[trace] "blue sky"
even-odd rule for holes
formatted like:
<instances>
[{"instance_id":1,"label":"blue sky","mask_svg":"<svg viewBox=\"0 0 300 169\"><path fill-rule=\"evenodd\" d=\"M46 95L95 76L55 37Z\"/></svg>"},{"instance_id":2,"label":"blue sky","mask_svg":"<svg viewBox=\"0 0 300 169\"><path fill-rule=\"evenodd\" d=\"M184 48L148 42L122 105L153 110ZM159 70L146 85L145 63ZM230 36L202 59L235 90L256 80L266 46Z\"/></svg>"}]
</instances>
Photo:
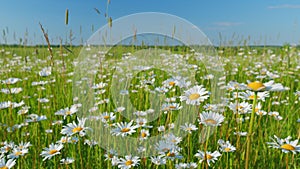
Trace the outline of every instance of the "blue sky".
<instances>
[{"instance_id":1,"label":"blue sky","mask_svg":"<svg viewBox=\"0 0 300 169\"><path fill-rule=\"evenodd\" d=\"M111 0L108 10L108 14L114 20L120 17L139 12L161 12L176 15L189 21L200 28L209 38L215 44L227 44L231 41L236 44L250 37L250 43L261 45L280 45L286 42L294 44L300 44L300 2L297 0L255 0L249 1L227 0L217 0L211 1L205 0ZM0 8L0 26L1 34L0 43L4 43L3 32L4 29L8 43L18 43L20 38L24 39L26 32L28 32L28 44L44 43L41 31L38 23L40 22L48 32L53 44L57 44L59 37L65 40L69 30L73 31L75 39L73 43L79 43L81 38L86 41L93 33L92 28L93 25L95 31L108 22L103 16L106 10L107 0L8 0L2 0ZM69 11L69 25L65 26L65 12L68 7ZM102 14L98 15L94 8L98 8ZM80 26L83 32L80 35Z\"/></svg>"}]
</instances>

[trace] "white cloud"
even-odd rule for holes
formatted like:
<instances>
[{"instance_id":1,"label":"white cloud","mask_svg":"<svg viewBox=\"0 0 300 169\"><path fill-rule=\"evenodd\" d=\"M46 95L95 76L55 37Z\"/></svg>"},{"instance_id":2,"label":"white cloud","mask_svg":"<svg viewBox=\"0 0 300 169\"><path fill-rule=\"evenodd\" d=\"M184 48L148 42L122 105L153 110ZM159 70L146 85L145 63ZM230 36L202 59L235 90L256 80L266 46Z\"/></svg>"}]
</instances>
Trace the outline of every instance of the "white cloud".
<instances>
[{"instance_id":1,"label":"white cloud","mask_svg":"<svg viewBox=\"0 0 300 169\"><path fill-rule=\"evenodd\" d=\"M283 5L269 6L267 7L270 9L285 9L283 8L288 9L300 9L300 5L295 5L287 4L283 4Z\"/></svg>"}]
</instances>

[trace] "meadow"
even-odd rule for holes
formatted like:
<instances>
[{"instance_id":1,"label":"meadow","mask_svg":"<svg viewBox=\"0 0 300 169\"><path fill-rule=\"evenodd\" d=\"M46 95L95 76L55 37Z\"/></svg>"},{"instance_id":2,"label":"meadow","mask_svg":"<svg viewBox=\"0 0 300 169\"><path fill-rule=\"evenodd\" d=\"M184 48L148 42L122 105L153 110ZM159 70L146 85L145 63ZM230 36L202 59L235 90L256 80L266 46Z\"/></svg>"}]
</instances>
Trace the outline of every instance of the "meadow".
<instances>
[{"instance_id":1,"label":"meadow","mask_svg":"<svg viewBox=\"0 0 300 169\"><path fill-rule=\"evenodd\" d=\"M0 169L17 168L23 169L52 168L64 168L68 169L83 168L89 169L100 168L212 168L224 169L228 168L279 169L283 168L300 169L300 107L300 47L288 45L280 46L237 46L233 47L219 46L216 50L221 59L224 70L216 86L211 85L216 77L208 72L205 64L194 58L200 54L186 47L172 46L157 47L167 52L160 52L160 57L172 58L163 62L162 67L177 68L172 76L156 67L143 67L131 62L135 52L154 47L120 46L113 47L109 53L101 53L101 51L91 51L108 61L127 63L113 69L108 68L109 64L100 61L91 62L96 64L94 72L80 72L93 75L94 79L92 85L82 78L78 80L75 69L78 64L77 58L81 50L87 48L80 46L52 46L53 57L46 46L18 46L2 45L0 49L0 152ZM94 135L90 135L92 126L90 124L103 126L103 130L97 132L101 135L117 138L104 148ZM124 149L129 144L118 142L118 138L134 138L137 142L134 150L121 153L113 148L121 145ZM91 92L94 97L93 102L87 97L78 97L74 91L74 87L85 83L88 89L79 92ZM152 153L142 144L158 134L163 136L151 145L156 152ZM215 87L224 91L221 102L213 103ZM113 82L128 84L128 88L120 91L112 89ZM151 108L151 94L158 94L163 99L157 100L158 107ZM192 77L182 76L176 72L187 68L196 73ZM182 111L189 117L194 116L197 120L184 123L180 115ZM135 75L125 70L132 63L136 66ZM116 95L124 96L117 104L114 99ZM129 81L122 81L121 76L131 77ZM132 111L128 104L134 105L136 111ZM184 66L177 69L178 61ZM180 133L185 133L184 138L176 135ZM118 67L121 73L116 74ZM196 79L191 82L189 78Z\"/></svg>"}]
</instances>

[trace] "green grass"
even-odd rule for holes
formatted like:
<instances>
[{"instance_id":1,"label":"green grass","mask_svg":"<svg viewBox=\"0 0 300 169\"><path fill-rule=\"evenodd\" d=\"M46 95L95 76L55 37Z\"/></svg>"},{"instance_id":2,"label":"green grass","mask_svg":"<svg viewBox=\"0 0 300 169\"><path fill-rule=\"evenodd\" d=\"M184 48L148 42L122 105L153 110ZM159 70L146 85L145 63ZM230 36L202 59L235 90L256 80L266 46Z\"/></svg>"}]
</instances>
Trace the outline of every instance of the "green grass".
<instances>
[{"instance_id":1,"label":"green grass","mask_svg":"<svg viewBox=\"0 0 300 169\"><path fill-rule=\"evenodd\" d=\"M65 118L53 114L59 110L75 104L73 93L73 81L74 63L82 47L70 47L71 52L63 48L53 47L54 63L51 76L41 77L37 74L42 68L50 66L49 54L46 47L42 46L34 47L6 46L0 46L4 51L0 53L0 81L11 77L23 79L15 84L9 85L0 83L0 89L16 87L20 87L24 90L18 94L8 94L0 93L0 102L10 101L15 102L24 101L25 105L31 107L26 115L17 115L19 108L8 108L0 109L0 128L1 142L12 141L17 145L22 141L31 143L28 154L17 158L15 168L114 168L109 160L105 160L104 154L108 151L98 145L90 146L84 144L84 139L91 139L87 136L81 137L77 134L79 140L76 144L72 143L65 143L60 155L53 156L50 160L42 161L40 154L44 148L57 141L63 136L60 132L64 126L76 120L76 115ZM273 141L269 138L276 134L280 139L291 135L292 140L300 139L300 123L296 123L300 116L299 97L293 93L300 90L299 80L300 70L298 48L294 47L256 47L245 46L241 47L218 47L219 54L224 64L225 84L231 81L247 84L247 80L254 81L257 75L265 75L265 69L280 76L274 80L290 89L282 92L270 92L270 96L262 104L262 110L268 112L277 111L283 119L279 121L268 115L262 117L255 115L249 163L250 168L289 168L296 169L300 167L300 153L293 154L289 153L285 154L278 149L269 148L267 142ZM245 168L246 137L240 137L232 133L238 131L248 131L250 120L240 123L236 122L236 116L226 105L223 113L225 120L208 139L207 151L214 151L219 149L217 141L221 139L228 141L238 149L234 152L222 155L215 163L210 163L212 168ZM163 81L171 77L167 73L158 69L152 69L134 74L134 78L130 81L131 87L129 88L130 102L139 110L149 110L151 100L149 100L150 91L161 85ZM199 143L198 139L203 125L195 121L198 130L193 132L189 137L184 137L178 145L182 148L180 153L184 158L168 161L166 165L159 166L158 168L174 168L176 163L194 162L198 164L198 168L205 168L205 162L199 164L199 160L194 156L199 149L203 151L206 147L205 143ZM109 103L100 104L95 114L114 111L116 107L110 92L113 71L104 68L102 75L107 74L106 78L95 78L95 83L104 82L108 84L105 93L97 96L101 99L110 99ZM198 65L197 73L194 77L199 84L203 85L208 91L212 90L211 81L203 78L207 73L205 65L196 61L193 56L186 59L187 63ZM150 137L159 134L157 127L161 125L166 126L166 122L178 120L176 116L180 110L175 110L171 116L161 113L158 119L146 124L154 127L150 130ZM108 60L113 59L117 62L122 62L121 58L122 54L129 52L133 53L141 49L140 47L122 46L116 46L109 52L114 53L113 57L107 56ZM23 124L28 114L46 115L48 120L26 124L22 127L11 132L7 130L17 124ZM182 47L160 47L165 50L183 55L189 53L189 49ZM156 168L149 157L141 160L136 168ZM136 87L144 79L150 79L152 74L156 75L154 84L148 85L149 89ZM167 92L166 97L180 96L184 93L177 87L175 91ZM70 157L75 159L74 163L67 165L60 164L60 159ZM201 113L205 104L210 103L210 98L197 107L195 114ZM116 118L115 122L130 121L116 112ZM48 84L41 86L32 86L32 82L38 82L48 80ZM38 103L37 98L49 98L49 103ZM63 120L63 124L51 125L54 120ZM233 99L232 92L227 91L225 97ZM242 99L234 100L230 102L242 102ZM46 133L46 129L52 129L52 133ZM249 113L239 117L250 117ZM134 133L131 137L138 137L138 133ZM180 98L175 99L180 104ZM263 78L264 82L269 81ZM97 71L97 75L102 74ZM30 67L30 70L24 69ZM271 104L276 102L280 104Z\"/></svg>"}]
</instances>

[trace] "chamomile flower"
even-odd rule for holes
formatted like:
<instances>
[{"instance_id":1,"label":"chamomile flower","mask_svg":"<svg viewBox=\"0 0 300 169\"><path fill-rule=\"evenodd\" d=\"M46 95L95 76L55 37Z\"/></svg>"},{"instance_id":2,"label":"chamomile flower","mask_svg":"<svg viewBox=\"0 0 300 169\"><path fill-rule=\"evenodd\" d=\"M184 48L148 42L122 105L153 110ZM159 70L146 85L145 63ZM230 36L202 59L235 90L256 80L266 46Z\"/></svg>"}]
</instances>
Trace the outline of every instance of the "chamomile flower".
<instances>
[{"instance_id":1,"label":"chamomile flower","mask_svg":"<svg viewBox=\"0 0 300 169\"><path fill-rule=\"evenodd\" d=\"M225 117L221 114L213 112L202 112L200 115L199 123L203 124L207 126L220 126L223 121L224 121Z\"/></svg>"},{"instance_id":2,"label":"chamomile flower","mask_svg":"<svg viewBox=\"0 0 300 169\"><path fill-rule=\"evenodd\" d=\"M60 160L60 164L65 164L65 165L73 163L75 161L74 158L68 157Z\"/></svg>"},{"instance_id":3,"label":"chamomile flower","mask_svg":"<svg viewBox=\"0 0 300 169\"><path fill-rule=\"evenodd\" d=\"M115 156L118 156L117 150L116 152L114 149L111 149L104 154L105 158L105 162L107 160L113 160L111 159Z\"/></svg>"},{"instance_id":4,"label":"chamomile flower","mask_svg":"<svg viewBox=\"0 0 300 169\"><path fill-rule=\"evenodd\" d=\"M241 84L237 82L233 81L230 81L226 87L227 90L230 91L238 90L242 90L246 89L246 85L245 84Z\"/></svg>"},{"instance_id":5,"label":"chamomile flower","mask_svg":"<svg viewBox=\"0 0 300 169\"><path fill-rule=\"evenodd\" d=\"M185 91L183 96L180 96L180 100L182 101L186 101L186 104L196 105L200 105L201 102L203 102L209 97L208 92L205 88L202 87L204 86L195 86L191 88L186 91Z\"/></svg>"},{"instance_id":6,"label":"chamomile flower","mask_svg":"<svg viewBox=\"0 0 300 169\"><path fill-rule=\"evenodd\" d=\"M82 118L82 119L77 118L78 123L77 125L75 121L72 122L74 123L70 123L66 125L68 126L63 126L63 128L61 132L61 134L62 134L66 135L71 136L77 133L79 133L80 136L84 136L87 134L84 132L90 128L88 127L83 126L85 125L86 118Z\"/></svg>"},{"instance_id":7,"label":"chamomile flower","mask_svg":"<svg viewBox=\"0 0 300 169\"><path fill-rule=\"evenodd\" d=\"M191 132L194 131L198 129L194 124L189 123L185 123L185 125L181 125L180 128L185 131L189 133L189 134L193 133Z\"/></svg>"},{"instance_id":8,"label":"chamomile flower","mask_svg":"<svg viewBox=\"0 0 300 169\"><path fill-rule=\"evenodd\" d=\"M40 76L42 77L46 77L51 75L51 72L52 68L50 67L46 67L42 69L39 73Z\"/></svg>"},{"instance_id":9,"label":"chamomile flower","mask_svg":"<svg viewBox=\"0 0 300 169\"><path fill-rule=\"evenodd\" d=\"M142 129L140 132L140 140L146 140L150 135L149 130Z\"/></svg>"},{"instance_id":10,"label":"chamomile flower","mask_svg":"<svg viewBox=\"0 0 300 169\"><path fill-rule=\"evenodd\" d=\"M217 111L218 109L218 105L214 104L206 104L202 107L207 111Z\"/></svg>"},{"instance_id":11,"label":"chamomile flower","mask_svg":"<svg viewBox=\"0 0 300 169\"><path fill-rule=\"evenodd\" d=\"M2 81L3 84L5 84L9 85L17 83L19 81L21 81L21 79L17 78L9 78L7 79Z\"/></svg>"},{"instance_id":12,"label":"chamomile flower","mask_svg":"<svg viewBox=\"0 0 300 169\"><path fill-rule=\"evenodd\" d=\"M5 94L17 94L23 91L23 89L21 88L12 88L8 89L1 89L1 92Z\"/></svg>"},{"instance_id":13,"label":"chamomile flower","mask_svg":"<svg viewBox=\"0 0 300 169\"><path fill-rule=\"evenodd\" d=\"M180 76L176 76L171 78L170 78L166 80L163 82L163 86L167 88L172 88L173 86L177 86L181 88L184 88L182 87L187 88L189 85L190 87L191 82L188 81L187 83L186 78L184 78Z\"/></svg>"},{"instance_id":14,"label":"chamomile flower","mask_svg":"<svg viewBox=\"0 0 300 169\"><path fill-rule=\"evenodd\" d=\"M248 133L246 132L234 132L234 135L245 136L247 136Z\"/></svg>"},{"instance_id":15,"label":"chamomile flower","mask_svg":"<svg viewBox=\"0 0 300 169\"><path fill-rule=\"evenodd\" d=\"M75 105L73 105L69 108L62 109L56 112L55 115L58 115L63 116L64 120L67 116L71 116L78 111L78 107Z\"/></svg>"},{"instance_id":16,"label":"chamomile flower","mask_svg":"<svg viewBox=\"0 0 300 169\"><path fill-rule=\"evenodd\" d=\"M298 153L300 153L300 145L296 145L298 144L298 140L290 141L291 137L289 135L287 138L283 139L278 138L275 134L273 139L271 136L271 140L274 142L267 142L267 144L271 146L268 146L273 148L280 149L283 151L281 152L287 153L291 152L295 154Z\"/></svg>"},{"instance_id":17,"label":"chamomile flower","mask_svg":"<svg viewBox=\"0 0 300 169\"><path fill-rule=\"evenodd\" d=\"M166 112L171 111L178 110L182 108L183 107L179 105L181 104L175 103L164 103L162 106L161 110L165 112L166 115Z\"/></svg>"},{"instance_id":18,"label":"chamomile flower","mask_svg":"<svg viewBox=\"0 0 300 169\"><path fill-rule=\"evenodd\" d=\"M162 156L159 156L155 157L151 157L151 162L155 164L156 165L165 165L166 163L166 158L160 157Z\"/></svg>"},{"instance_id":19,"label":"chamomile flower","mask_svg":"<svg viewBox=\"0 0 300 169\"><path fill-rule=\"evenodd\" d=\"M138 156L127 155L127 156L124 157L126 158L120 158L118 164L118 168L125 169L129 169L140 164L139 163L140 160Z\"/></svg>"},{"instance_id":20,"label":"chamomile flower","mask_svg":"<svg viewBox=\"0 0 300 169\"><path fill-rule=\"evenodd\" d=\"M64 147L63 146L62 144L55 144L51 143L47 149L47 147L45 148L44 149L40 155L45 158L42 160L44 161L48 159L50 159L54 156L58 154L60 154L60 150Z\"/></svg>"},{"instance_id":21,"label":"chamomile flower","mask_svg":"<svg viewBox=\"0 0 300 169\"><path fill-rule=\"evenodd\" d=\"M12 152L13 153L10 153L7 157L10 159L15 159L21 157L19 156L23 156L28 153L28 149L26 148L19 148L17 147L13 149Z\"/></svg>"},{"instance_id":22,"label":"chamomile flower","mask_svg":"<svg viewBox=\"0 0 300 169\"><path fill-rule=\"evenodd\" d=\"M133 125L133 121L131 121L128 123L126 122L116 123L117 127L111 130L111 134L114 135L118 136L121 135L123 137L129 135L130 135L136 132L135 129L139 126Z\"/></svg>"},{"instance_id":23,"label":"chamomile flower","mask_svg":"<svg viewBox=\"0 0 300 169\"><path fill-rule=\"evenodd\" d=\"M30 108L31 107L25 106L21 108L17 113L19 115L27 114Z\"/></svg>"},{"instance_id":24,"label":"chamomile flower","mask_svg":"<svg viewBox=\"0 0 300 169\"><path fill-rule=\"evenodd\" d=\"M6 161L5 158L0 158L0 168L3 169L9 169L13 167L16 163L16 160L14 159L10 159Z\"/></svg>"},{"instance_id":25,"label":"chamomile flower","mask_svg":"<svg viewBox=\"0 0 300 169\"><path fill-rule=\"evenodd\" d=\"M218 143L220 146L220 148L219 148L221 152L234 152L236 149L232 144L231 145L229 141L227 141L225 142L224 140L220 139L219 138Z\"/></svg>"},{"instance_id":26,"label":"chamomile flower","mask_svg":"<svg viewBox=\"0 0 300 169\"><path fill-rule=\"evenodd\" d=\"M208 151L206 153L202 151L198 150L198 153L195 154L195 158L196 157L200 159L200 163L207 160L209 166L210 166L210 162L214 163L221 154L220 155L219 151L215 151L212 153Z\"/></svg>"},{"instance_id":27,"label":"chamomile flower","mask_svg":"<svg viewBox=\"0 0 300 169\"><path fill-rule=\"evenodd\" d=\"M190 163L183 163L175 164L175 169L196 169L197 167L197 163L192 162Z\"/></svg>"},{"instance_id":28,"label":"chamomile flower","mask_svg":"<svg viewBox=\"0 0 300 169\"><path fill-rule=\"evenodd\" d=\"M182 154L181 156L178 150L178 149L171 149L167 151L163 154L160 154L168 160L171 160L172 161L176 159L182 159L183 158Z\"/></svg>"},{"instance_id":29,"label":"chamomile flower","mask_svg":"<svg viewBox=\"0 0 300 169\"><path fill-rule=\"evenodd\" d=\"M112 112L108 113L109 112L105 112L101 114L100 117L101 121L105 123L109 122L107 121L112 121L116 119L116 115Z\"/></svg>"},{"instance_id":30,"label":"chamomile flower","mask_svg":"<svg viewBox=\"0 0 300 169\"><path fill-rule=\"evenodd\" d=\"M248 91L247 89L247 91L239 93L239 97L244 100L253 100L255 95L256 94L252 91ZM265 92L257 92L257 100L265 101L266 98L269 97L269 92L267 91L263 91Z\"/></svg>"},{"instance_id":31,"label":"chamomile flower","mask_svg":"<svg viewBox=\"0 0 300 169\"><path fill-rule=\"evenodd\" d=\"M39 116L36 114L31 114L27 116L29 118L24 121L27 123L33 122L37 122L45 120L48 118L44 115Z\"/></svg>"},{"instance_id":32,"label":"chamomile flower","mask_svg":"<svg viewBox=\"0 0 300 169\"><path fill-rule=\"evenodd\" d=\"M246 114L251 112L252 106L252 105L247 102L243 101L245 102L238 103L234 102L236 103L231 103L230 102L229 107L235 114L237 113L242 114Z\"/></svg>"},{"instance_id":33,"label":"chamomile flower","mask_svg":"<svg viewBox=\"0 0 300 169\"><path fill-rule=\"evenodd\" d=\"M105 87L106 85L107 87L107 83L100 82L99 84L96 84L91 87L94 89L101 89Z\"/></svg>"}]
</instances>

